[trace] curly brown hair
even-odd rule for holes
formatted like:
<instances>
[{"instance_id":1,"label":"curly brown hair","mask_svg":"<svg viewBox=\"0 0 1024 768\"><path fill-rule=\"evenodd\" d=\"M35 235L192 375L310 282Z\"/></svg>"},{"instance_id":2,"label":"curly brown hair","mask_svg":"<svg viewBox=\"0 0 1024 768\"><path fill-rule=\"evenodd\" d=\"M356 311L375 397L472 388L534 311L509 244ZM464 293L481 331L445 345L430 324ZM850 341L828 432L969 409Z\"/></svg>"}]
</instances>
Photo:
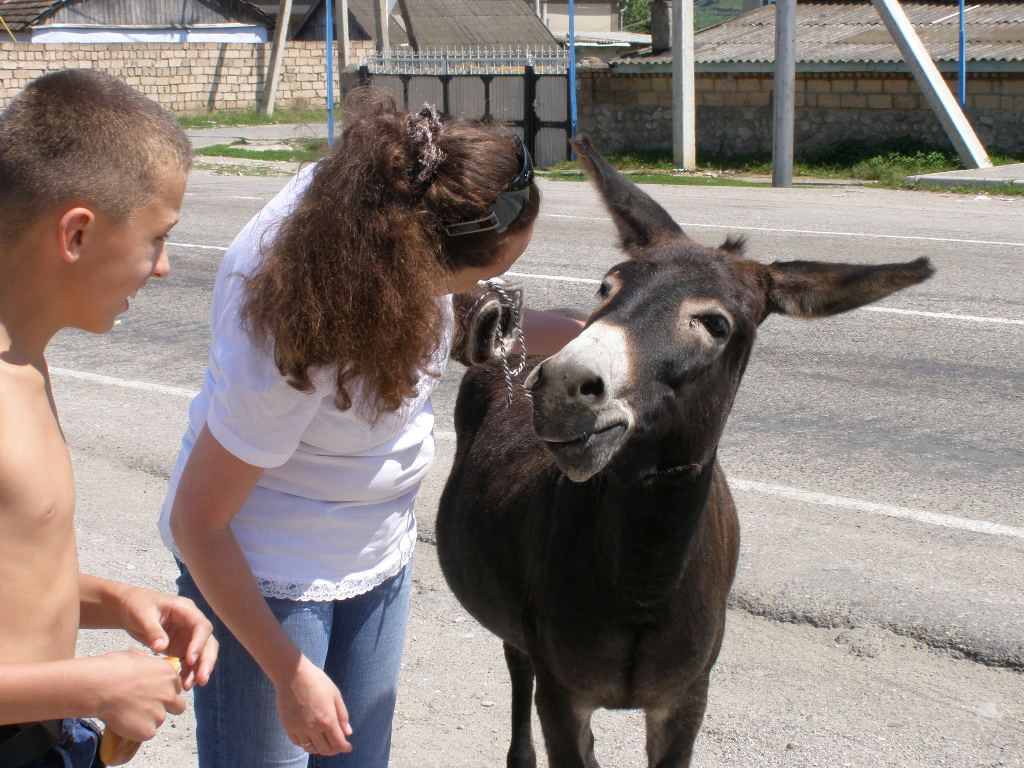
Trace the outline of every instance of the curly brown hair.
<instances>
[{"instance_id":1,"label":"curly brown hair","mask_svg":"<svg viewBox=\"0 0 1024 768\"><path fill-rule=\"evenodd\" d=\"M460 268L486 266L500 258L510 236L533 224L539 211L540 192L531 181L529 200L507 231L446 237L444 225L480 218L520 172L523 161L518 142L497 127L462 121L446 121L435 137L440 160L424 187L421 150L407 113L398 110L388 95L362 88L347 99L345 130L333 149L314 168L309 185L266 247L258 268L247 282L241 318L254 341L272 345L277 366L295 388L312 391L310 367L335 367L337 408L352 407L352 387L358 382L361 409L371 419L399 408L404 399L415 396L419 378L428 368L444 333L445 318L437 298L451 291L453 273Z\"/></svg>"}]
</instances>

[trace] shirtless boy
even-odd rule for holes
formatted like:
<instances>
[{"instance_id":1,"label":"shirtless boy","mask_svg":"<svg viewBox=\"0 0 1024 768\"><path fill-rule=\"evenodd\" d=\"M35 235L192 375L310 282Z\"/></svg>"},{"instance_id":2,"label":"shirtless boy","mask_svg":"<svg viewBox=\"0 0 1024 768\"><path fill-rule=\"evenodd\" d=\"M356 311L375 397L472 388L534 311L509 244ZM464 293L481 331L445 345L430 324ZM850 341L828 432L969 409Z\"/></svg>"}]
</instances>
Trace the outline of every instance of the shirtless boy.
<instances>
[{"instance_id":1,"label":"shirtless boy","mask_svg":"<svg viewBox=\"0 0 1024 768\"><path fill-rule=\"evenodd\" d=\"M137 741L150 739L168 714L185 710L180 691L207 682L218 652L210 624L188 600L79 573L73 521L74 485L68 451L58 422L44 351L48 342L63 327L106 333L148 278L169 273L164 241L178 218L191 156L188 141L171 117L153 102L112 77L90 70L65 70L34 80L0 115L0 768L57 765L92 766L98 737L79 718L100 718L115 732ZM157 653L181 657L181 676L164 660L136 649L87 658L74 658L78 628L121 628Z\"/></svg>"}]
</instances>

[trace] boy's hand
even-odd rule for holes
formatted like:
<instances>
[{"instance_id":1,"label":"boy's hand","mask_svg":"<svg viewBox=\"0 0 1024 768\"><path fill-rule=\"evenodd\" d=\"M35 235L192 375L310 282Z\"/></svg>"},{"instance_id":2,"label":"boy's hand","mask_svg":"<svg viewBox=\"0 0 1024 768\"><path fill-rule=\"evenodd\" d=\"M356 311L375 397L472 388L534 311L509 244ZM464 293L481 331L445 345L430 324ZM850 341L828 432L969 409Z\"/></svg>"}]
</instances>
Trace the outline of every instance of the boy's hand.
<instances>
[{"instance_id":1,"label":"boy's hand","mask_svg":"<svg viewBox=\"0 0 1024 768\"><path fill-rule=\"evenodd\" d=\"M195 682L202 686L208 682L218 655L218 642L212 635L212 625L190 599L136 587L128 590L123 597L121 606L122 626L135 639L151 648L154 652L178 657L182 664L181 678L185 690L189 690Z\"/></svg>"},{"instance_id":2,"label":"boy's hand","mask_svg":"<svg viewBox=\"0 0 1024 768\"><path fill-rule=\"evenodd\" d=\"M97 710L95 714L113 731L130 740L143 741L151 739L168 714L182 714L185 710L185 703L181 696L182 682L174 668L164 660L137 650L129 650L87 659L96 674Z\"/></svg>"}]
</instances>

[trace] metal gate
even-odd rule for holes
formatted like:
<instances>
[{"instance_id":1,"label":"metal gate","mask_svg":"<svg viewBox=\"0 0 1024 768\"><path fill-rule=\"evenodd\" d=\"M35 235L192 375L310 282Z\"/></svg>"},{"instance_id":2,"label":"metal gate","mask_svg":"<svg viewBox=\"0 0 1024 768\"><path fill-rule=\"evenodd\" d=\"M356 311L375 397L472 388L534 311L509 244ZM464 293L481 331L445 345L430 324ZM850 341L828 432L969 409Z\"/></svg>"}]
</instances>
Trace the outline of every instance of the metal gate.
<instances>
[{"instance_id":1,"label":"metal gate","mask_svg":"<svg viewBox=\"0 0 1024 768\"><path fill-rule=\"evenodd\" d=\"M425 102L433 104L445 115L461 119L493 121L506 125L523 140L538 167L546 167L570 158L570 139L568 57L565 51L492 51L475 50L421 53L397 52L364 60L360 69L360 83L385 90L407 111L417 111Z\"/></svg>"}]
</instances>

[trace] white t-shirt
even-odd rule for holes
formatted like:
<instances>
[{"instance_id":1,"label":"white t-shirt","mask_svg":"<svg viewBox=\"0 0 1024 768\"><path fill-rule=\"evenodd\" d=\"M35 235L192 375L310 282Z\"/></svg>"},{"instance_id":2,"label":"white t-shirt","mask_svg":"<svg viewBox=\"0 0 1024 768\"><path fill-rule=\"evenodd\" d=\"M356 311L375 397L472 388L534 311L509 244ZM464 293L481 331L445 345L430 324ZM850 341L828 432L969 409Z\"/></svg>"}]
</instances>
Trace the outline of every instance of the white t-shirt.
<instances>
[{"instance_id":1,"label":"white t-shirt","mask_svg":"<svg viewBox=\"0 0 1024 768\"><path fill-rule=\"evenodd\" d=\"M357 404L344 412L334 405L335 386L332 368L313 372L314 393L299 392L279 373L270 351L252 342L240 323L239 309L243 295L242 274L251 274L257 265L264 237L294 205L311 178L312 167L303 170L239 233L227 251L215 283L211 315L212 343L202 389L189 406L189 422L161 514L159 530L165 545L181 559L170 530L169 517L178 483L194 443L205 424L223 447L244 462L265 468L256 488L230 524L264 596L303 600L338 600L364 593L400 572L411 557L416 538L413 500L434 456L433 414L429 398L447 362L453 336L451 297L440 298L447 319L445 335L431 366L434 375L422 374L416 397L405 401L397 412L383 414L375 425L361 418Z\"/></svg>"}]
</instances>

